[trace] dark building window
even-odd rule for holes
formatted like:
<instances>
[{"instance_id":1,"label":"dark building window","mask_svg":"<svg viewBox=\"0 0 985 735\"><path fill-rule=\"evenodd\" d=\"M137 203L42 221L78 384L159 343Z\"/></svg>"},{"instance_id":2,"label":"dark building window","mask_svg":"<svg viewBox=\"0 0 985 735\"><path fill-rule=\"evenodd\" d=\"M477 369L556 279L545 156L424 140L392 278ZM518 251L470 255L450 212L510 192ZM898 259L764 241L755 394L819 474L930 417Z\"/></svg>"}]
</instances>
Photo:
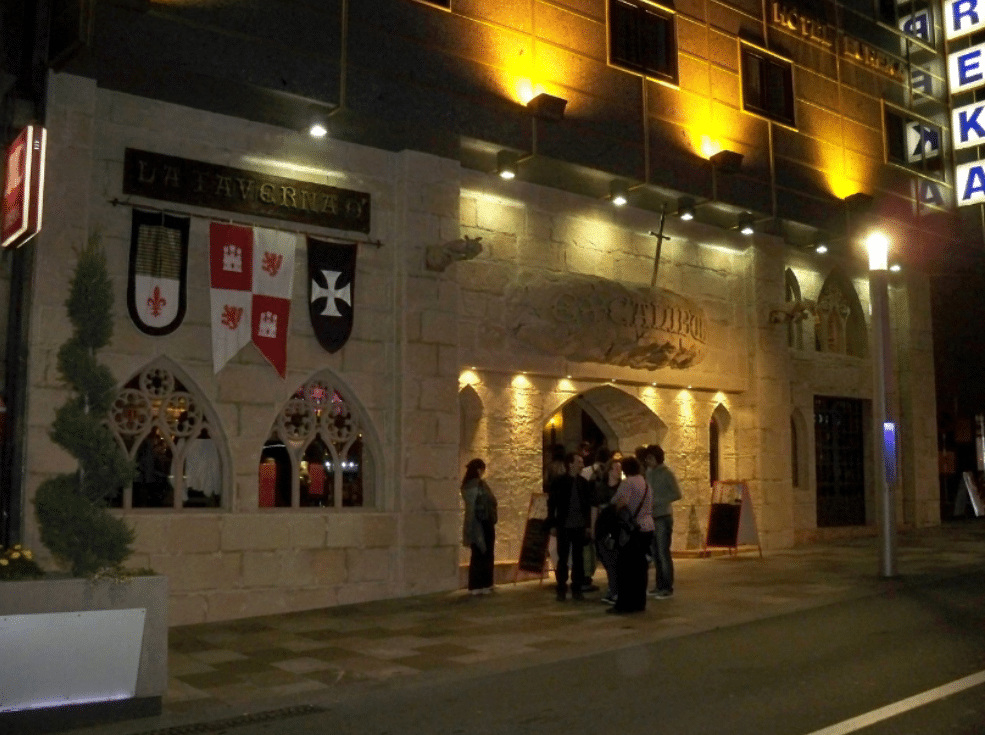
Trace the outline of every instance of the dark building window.
<instances>
[{"instance_id":1,"label":"dark building window","mask_svg":"<svg viewBox=\"0 0 985 735\"><path fill-rule=\"evenodd\" d=\"M717 420L714 416L710 418L709 429L709 471L710 485L714 487L714 483L720 479L719 461L720 455L720 428Z\"/></svg>"},{"instance_id":2,"label":"dark building window","mask_svg":"<svg viewBox=\"0 0 985 735\"><path fill-rule=\"evenodd\" d=\"M800 485L799 451L797 429L795 421L792 417L790 421L791 439L791 474L792 486L796 488Z\"/></svg>"},{"instance_id":3,"label":"dark building window","mask_svg":"<svg viewBox=\"0 0 985 735\"><path fill-rule=\"evenodd\" d=\"M753 112L788 125L794 125L794 104L792 74L792 65L788 62L752 48L742 48L742 59L743 106L745 110Z\"/></svg>"},{"instance_id":4,"label":"dark building window","mask_svg":"<svg viewBox=\"0 0 985 735\"><path fill-rule=\"evenodd\" d=\"M899 111L886 107L884 117L887 161L939 178L943 177L942 156L942 131L940 127L927 122L911 119Z\"/></svg>"},{"instance_id":5,"label":"dark building window","mask_svg":"<svg viewBox=\"0 0 985 735\"><path fill-rule=\"evenodd\" d=\"M877 17L885 23L899 29L908 36L931 46L935 45L933 11L928 0L878 0L878 8Z\"/></svg>"},{"instance_id":6,"label":"dark building window","mask_svg":"<svg viewBox=\"0 0 985 735\"><path fill-rule=\"evenodd\" d=\"M673 14L644 2L630 2L626 0L609 0L610 63L622 68L676 83L678 74L675 26Z\"/></svg>"}]
</instances>

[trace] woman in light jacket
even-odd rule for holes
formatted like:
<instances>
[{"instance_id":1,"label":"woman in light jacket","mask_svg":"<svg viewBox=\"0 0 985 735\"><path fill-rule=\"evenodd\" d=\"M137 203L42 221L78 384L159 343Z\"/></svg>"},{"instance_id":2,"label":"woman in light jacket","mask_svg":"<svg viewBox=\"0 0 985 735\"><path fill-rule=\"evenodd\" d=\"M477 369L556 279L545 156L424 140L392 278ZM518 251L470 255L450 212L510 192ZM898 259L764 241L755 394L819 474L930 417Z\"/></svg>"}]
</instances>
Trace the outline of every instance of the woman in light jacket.
<instances>
[{"instance_id":1,"label":"woman in light jacket","mask_svg":"<svg viewBox=\"0 0 985 735\"><path fill-rule=\"evenodd\" d=\"M627 508L638 524L638 530L631 534L628 543L620 548L616 563L616 572L618 595L616 602L607 612L618 614L641 612L646 608L646 592L648 577L648 564L646 556L652 542L654 527L652 513L652 495L646 480L642 475L639 461L634 457L626 457L621 464L625 477L612 500L617 509Z\"/></svg>"},{"instance_id":2,"label":"woman in light jacket","mask_svg":"<svg viewBox=\"0 0 985 735\"><path fill-rule=\"evenodd\" d=\"M471 554L468 577L468 589L472 595L491 593L493 588L494 566L495 526L497 520L497 501L487 483L482 479L486 466L482 459L477 458L470 461L466 466L466 471L461 484L461 492L465 507L465 514L463 528L463 546L471 547Z\"/></svg>"}]
</instances>

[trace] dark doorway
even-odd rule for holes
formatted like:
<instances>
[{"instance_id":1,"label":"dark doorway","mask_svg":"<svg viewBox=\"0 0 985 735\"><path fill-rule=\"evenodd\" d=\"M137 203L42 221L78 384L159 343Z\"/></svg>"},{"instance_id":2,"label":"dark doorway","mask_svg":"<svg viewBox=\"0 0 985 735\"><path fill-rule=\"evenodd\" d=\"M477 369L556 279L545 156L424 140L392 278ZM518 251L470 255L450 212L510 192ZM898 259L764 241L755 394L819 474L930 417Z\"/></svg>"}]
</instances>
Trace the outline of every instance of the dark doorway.
<instances>
[{"instance_id":1,"label":"dark doorway","mask_svg":"<svg viewBox=\"0 0 985 735\"><path fill-rule=\"evenodd\" d=\"M865 525L865 498L862 402L858 400L815 396L815 435L817 482L817 527Z\"/></svg>"}]
</instances>

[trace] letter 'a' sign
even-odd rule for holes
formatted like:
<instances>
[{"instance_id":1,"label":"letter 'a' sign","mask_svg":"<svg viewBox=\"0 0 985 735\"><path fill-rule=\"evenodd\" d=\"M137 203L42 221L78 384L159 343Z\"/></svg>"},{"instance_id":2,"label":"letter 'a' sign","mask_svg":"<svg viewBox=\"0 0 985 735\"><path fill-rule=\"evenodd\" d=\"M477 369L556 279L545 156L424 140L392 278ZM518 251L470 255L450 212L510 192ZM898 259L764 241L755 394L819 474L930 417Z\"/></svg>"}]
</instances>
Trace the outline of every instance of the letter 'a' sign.
<instances>
[{"instance_id":1,"label":"letter 'a' sign","mask_svg":"<svg viewBox=\"0 0 985 735\"><path fill-rule=\"evenodd\" d=\"M945 0L943 4L943 11L945 30L945 39L952 40L961 37L985 27L985 0Z\"/></svg>"},{"instance_id":2,"label":"letter 'a' sign","mask_svg":"<svg viewBox=\"0 0 985 735\"><path fill-rule=\"evenodd\" d=\"M6 172L3 191L2 214L2 234L0 238L0 247L17 247L27 242L41 230L44 183L44 168L46 132L43 127L31 125L25 128L7 149L5 158Z\"/></svg>"},{"instance_id":3,"label":"letter 'a' sign","mask_svg":"<svg viewBox=\"0 0 985 735\"><path fill-rule=\"evenodd\" d=\"M978 161L955 166L955 173L957 201L958 206L978 204L985 202L985 162Z\"/></svg>"}]
</instances>

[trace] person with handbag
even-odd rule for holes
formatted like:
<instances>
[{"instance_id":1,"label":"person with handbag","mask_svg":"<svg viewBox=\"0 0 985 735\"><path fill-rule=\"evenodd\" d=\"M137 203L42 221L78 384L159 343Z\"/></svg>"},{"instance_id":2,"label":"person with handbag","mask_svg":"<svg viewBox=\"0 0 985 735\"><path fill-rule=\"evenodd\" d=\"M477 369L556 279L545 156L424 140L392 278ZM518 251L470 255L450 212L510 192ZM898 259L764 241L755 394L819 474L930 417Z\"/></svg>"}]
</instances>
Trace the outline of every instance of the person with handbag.
<instances>
[{"instance_id":1,"label":"person with handbag","mask_svg":"<svg viewBox=\"0 0 985 735\"><path fill-rule=\"evenodd\" d=\"M622 455L617 451L612 454L605 466L603 473L603 485L598 488L599 511L595 523L595 538L599 558L605 570L607 579L607 591L600 601L613 606L618 598L618 585L616 577L616 566L618 551L615 545L615 537L617 532L616 519L616 508L612 500L623 478L621 460Z\"/></svg>"},{"instance_id":2,"label":"person with handbag","mask_svg":"<svg viewBox=\"0 0 985 735\"><path fill-rule=\"evenodd\" d=\"M471 555L468 574L468 590L473 595L492 593L494 584L494 563L495 525L497 521L497 501L487 483L482 479L487 467L482 459L477 458L470 461L466 466L466 471L461 484L461 493L465 506L465 514L463 526L463 545L471 548Z\"/></svg>"},{"instance_id":3,"label":"person with handbag","mask_svg":"<svg viewBox=\"0 0 985 735\"><path fill-rule=\"evenodd\" d=\"M616 572L618 595L615 605L606 613L623 614L645 611L648 576L647 554L652 542L654 526L651 512L652 496L650 489L641 473L640 462L634 457L626 457L621 464L625 477L612 500L617 509L618 521L618 534L615 538L619 551L616 563Z\"/></svg>"}]
</instances>

